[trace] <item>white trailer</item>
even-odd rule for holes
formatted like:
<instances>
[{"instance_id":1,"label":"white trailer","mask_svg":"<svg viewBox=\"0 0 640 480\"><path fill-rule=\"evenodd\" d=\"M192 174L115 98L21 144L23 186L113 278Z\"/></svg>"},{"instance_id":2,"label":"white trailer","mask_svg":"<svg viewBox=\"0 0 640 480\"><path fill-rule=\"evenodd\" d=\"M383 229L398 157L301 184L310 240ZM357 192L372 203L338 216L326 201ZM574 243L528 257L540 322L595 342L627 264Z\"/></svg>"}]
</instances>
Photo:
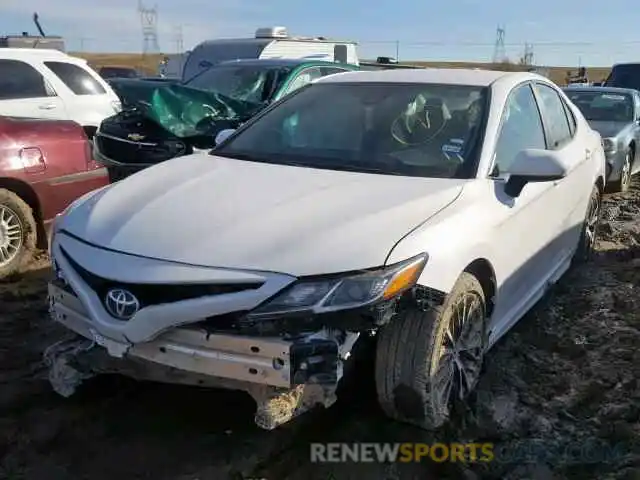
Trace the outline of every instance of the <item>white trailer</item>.
<instances>
[{"instance_id":1,"label":"white trailer","mask_svg":"<svg viewBox=\"0 0 640 480\"><path fill-rule=\"evenodd\" d=\"M242 59L287 58L295 59L306 58L358 65L359 61L357 54L357 43L353 41L330 40L323 37L308 37L290 36L285 27L258 28L252 38L218 39L205 41L196 46L188 56L181 75L184 80L191 78L202 70L223 61Z\"/></svg>"}]
</instances>

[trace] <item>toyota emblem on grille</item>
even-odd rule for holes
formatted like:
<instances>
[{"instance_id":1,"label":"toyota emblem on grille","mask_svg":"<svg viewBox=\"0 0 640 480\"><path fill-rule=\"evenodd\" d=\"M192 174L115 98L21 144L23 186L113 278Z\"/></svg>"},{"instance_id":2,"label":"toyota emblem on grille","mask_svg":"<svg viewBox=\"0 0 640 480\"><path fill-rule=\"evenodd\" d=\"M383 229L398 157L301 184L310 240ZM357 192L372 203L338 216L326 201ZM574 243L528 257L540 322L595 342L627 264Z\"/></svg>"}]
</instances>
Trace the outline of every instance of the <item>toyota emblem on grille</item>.
<instances>
[{"instance_id":1,"label":"toyota emblem on grille","mask_svg":"<svg viewBox=\"0 0 640 480\"><path fill-rule=\"evenodd\" d=\"M112 289L107 292L105 299L105 307L109 314L120 320L127 320L134 316L140 309L140 301L130 292L123 289Z\"/></svg>"}]
</instances>

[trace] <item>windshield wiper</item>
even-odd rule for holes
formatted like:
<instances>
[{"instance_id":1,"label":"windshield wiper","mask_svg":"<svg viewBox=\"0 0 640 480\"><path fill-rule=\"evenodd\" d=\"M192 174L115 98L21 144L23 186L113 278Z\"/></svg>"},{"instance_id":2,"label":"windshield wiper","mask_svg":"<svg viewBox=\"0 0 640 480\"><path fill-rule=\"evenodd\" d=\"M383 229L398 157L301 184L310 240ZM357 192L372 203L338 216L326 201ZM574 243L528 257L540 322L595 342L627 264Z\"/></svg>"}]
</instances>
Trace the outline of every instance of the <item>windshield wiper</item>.
<instances>
[{"instance_id":1,"label":"windshield wiper","mask_svg":"<svg viewBox=\"0 0 640 480\"><path fill-rule=\"evenodd\" d=\"M226 158L278 165L320 169L361 173L370 173L399 176L404 176L405 174L398 172L369 166L330 162L316 162L288 160L279 160L275 161L271 158L265 157L258 157L250 154L240 153L226 153L217 151L213 148L209 153L210 155L219 156Z\"/></svg>"},{"instance_id":2,"label":"windshield wiper","mask_svg":"<svg viewBox=\"0 0 640 480\"><path fill-rule=\"evenodd\" d=\"M256 162L265 163L275 163L268 159L261 157L257 157L249 154L235 153L223 153L215 150L215 148L208 153L211 155L227 158L239 160Z\"/></svg>"},{"instance_id":3,"label":"windshield wiper","mask_svg":"<svg viewBox=\"0 0 640 480\"><path fill-rule=\"evenodd\" d=\"M364 173L372 173L390 175L398 175L402 176L403 174L398 172L374 167L360 165L344 164L322 164L316 168L323 168L340 171L344 171Z\"/></svg>"}]
</instances>

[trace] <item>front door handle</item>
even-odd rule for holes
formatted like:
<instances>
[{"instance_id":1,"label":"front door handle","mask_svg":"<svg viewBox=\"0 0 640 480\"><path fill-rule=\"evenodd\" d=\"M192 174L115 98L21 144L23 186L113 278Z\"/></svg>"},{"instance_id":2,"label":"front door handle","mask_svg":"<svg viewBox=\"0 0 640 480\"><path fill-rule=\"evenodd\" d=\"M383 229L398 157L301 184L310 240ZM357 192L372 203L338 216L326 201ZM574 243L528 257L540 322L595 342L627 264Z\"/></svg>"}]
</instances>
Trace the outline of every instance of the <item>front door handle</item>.
<instances>
[{"instance_id":1,"label":"front door handle","mask_svg":"<svg viewBox=\"0 0 640 480\"><path fill-rule=\"evenodd\" d=\"M56 108L56 105L52 104L44 104L37 107L41 110L51 110Z\"/></svg>"},{"instance_id":2,"label":"front door handle","mask_svg":"<svg viewBox=\"0 0 640 480\"><path fill-rule=\"evenodd\" d=\"M585 151L585 157L587 161L591 159L591 154L592 154L591 150L587 149Z\"/></svg>"}]
</instances>

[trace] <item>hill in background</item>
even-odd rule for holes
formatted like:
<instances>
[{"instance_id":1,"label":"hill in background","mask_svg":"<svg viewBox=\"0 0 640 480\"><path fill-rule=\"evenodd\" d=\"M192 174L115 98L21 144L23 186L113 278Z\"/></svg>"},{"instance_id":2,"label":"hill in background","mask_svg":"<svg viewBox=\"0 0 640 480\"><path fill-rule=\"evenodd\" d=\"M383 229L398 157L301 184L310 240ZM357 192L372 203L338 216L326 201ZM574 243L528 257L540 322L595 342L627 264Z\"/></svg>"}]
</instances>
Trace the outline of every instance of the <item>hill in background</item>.
<instances>
[{"instance_id":1,"label":"hill in background","mask_svg":"<svg viewBox=\"0 0 640 480\"><path fill-rule=\"evenodd\" d=\"M95 69L104 66L124 66L136 68L150 75L156 74L158 65L162 58L160 54L151 55L133 54L115 54L107 53L103 54L93 53L84 53L76 52L70 54L86 59ZM516 64L506 63L499 64L485 63L461 62L439 62L417 61L404 61L401 63L411 64L428 67L453 68L480 68L496 70L504 70L515 71L527 68ZM564 83L566 74L570 70L575 71L575 67L541 67L549 70L549 77L555 82L560 84ZM590 79L594 81L602 81L609 73L611 68L587 68L587 73Z\"/></svg>"}]
</instances>

